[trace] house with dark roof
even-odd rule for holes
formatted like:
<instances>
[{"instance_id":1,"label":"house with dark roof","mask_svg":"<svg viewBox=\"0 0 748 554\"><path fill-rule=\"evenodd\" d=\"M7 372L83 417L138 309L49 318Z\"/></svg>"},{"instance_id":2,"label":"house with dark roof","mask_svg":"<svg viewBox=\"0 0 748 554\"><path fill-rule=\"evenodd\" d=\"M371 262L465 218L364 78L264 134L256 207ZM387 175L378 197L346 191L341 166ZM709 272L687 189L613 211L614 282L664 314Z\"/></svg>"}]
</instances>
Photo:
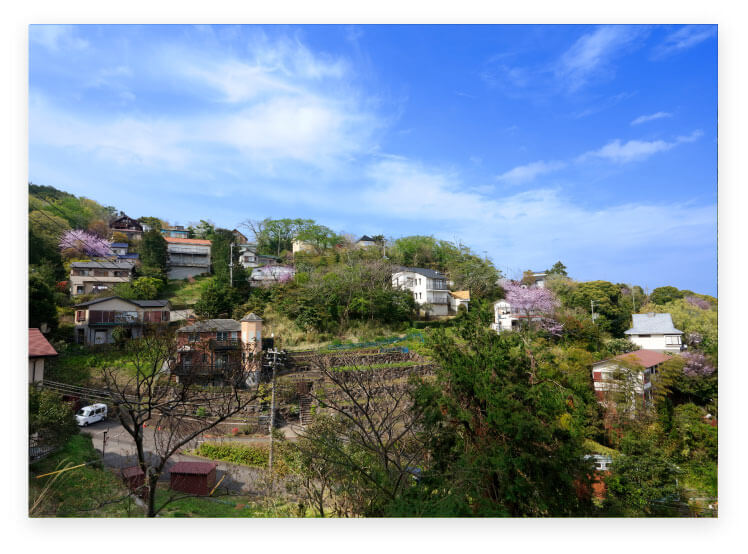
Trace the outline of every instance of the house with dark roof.
<instances>
[{"instance_id":1,"label":"house with dark roof","mask_svg":"<svg viewBox=\"0 0 748 554\"><path fill-rule=\"evenodd\" d=\"M178 382L186 380L200 384L221 386L227 382L252 384L258 381L260 368L260 356L262 348L262 319L253 313L248 313L239 321L232 319L210 319L199 321L191 321L177 330L177 356L172 372Z\"/></svg>"},{"instance_id":2,"label":"house with dark roof","mask_svg":"<svg viewBox=\"0 0 748 554\"><path fill-rule=\"evenodd\" d=\"M111 290L115 284L131 281L133 275L134 261L128 260L94 260L90 261L80 261L72 262L69 283L71 296L78 296L84 294L94 294Z\"/></svg>"},{"instance_id":3,"label":"house with dark roof","mask_svg":"<svg viewBox=\"0 0 748 554\"><path fill-rule=\"evenodd\" d=\"M398 289L411 291L415 301L426 315L445 316L449 314L450 295L446 282L446 275L438 271L424 268L398 266L392 276L392 287Z\"/></svg>"},{"instance_id":4,"label":"house with dark roof","mask_svg":"<svg viewBox=\"0 0 748 554\"><path fill-rule=\"evenodd\" d=\"M167 323L171 320L171 306L168 300L132 300L114 296L96 299L75 305L75 338L76 342L90 345L114 343L113 331L118 328L123 328L126 337L137 337L142 336L144 326Z\"/></svg>"},{"instance_id":5,"label":"house with dark roof","mask_svg":"<svg viewBox=\"0 0 748 554\"><path fill-rule=\"evenodd\" d=\"M120 211L120 216L110 221L109 226L112 233L118 232L127 236L128 240L139 240L142 238L143 230L143 226L135 219L129 217Z\"/></svg>"},{"instance_id":6,"label":"house with dark roof","mask_svg":"<svg viewBox=\"0 0 748 554\"><path fill-rule=\"evenodd\" d=\"M682 343L683 332L675 328L673 324L671 314L667 313L655 313L651 312L644 314L632 314L633 325L631 329L625 331L625 335L640 348L662 352L679 352L687 348Z\"/></svg>"},{"instance_id":7,"label":"house with dark roof","mask_svg":"<svg viewBox=\"0 0 748 554\"><path fill-rule=\"evenodd\" d=\"M373 246L377 246L376 241L372 238L367 235L363 235L355 244L355 248L363 248Z\"/></svg>"},{"instance_id":8,"label":"house with dark roof","mask_svg":"<svg viewBox=\"0 0 748 554\"><path fill-rule=\"evenodd\" d=\"M42 381L44 377L44 367L45 359L59 355L54 348L46 339L38 328L29 328L28 348L29 366L29 383L34 383Z\"/></svg>"},{"instance_id":9,"label":"house with dark roof","mask_svg":"<svg viewBox=\"0 0 748 554\"><path fill-rule=\"evenodd\" d=\"M593 388L598 401L610 410L620 409L620 401L622 397L628 397L624 410L633 414L639 407L651 405L653 399L652 388L652 381L658 373L658 368L672 357L659 351L641 349L636 351L622 354L615 357L597 362L592 365Z\"/></svg>"}]
</instances>

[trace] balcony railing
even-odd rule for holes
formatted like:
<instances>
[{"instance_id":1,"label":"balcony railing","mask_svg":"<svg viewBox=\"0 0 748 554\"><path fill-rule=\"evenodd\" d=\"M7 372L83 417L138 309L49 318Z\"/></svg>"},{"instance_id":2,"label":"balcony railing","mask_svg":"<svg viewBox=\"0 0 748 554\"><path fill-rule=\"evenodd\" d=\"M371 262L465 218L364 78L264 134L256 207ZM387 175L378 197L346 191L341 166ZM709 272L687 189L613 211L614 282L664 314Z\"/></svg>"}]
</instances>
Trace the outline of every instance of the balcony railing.
<instances>
[{"instance_id":1,"label":"balcony railing","mask_svg":"<svg viewBox=\"0 0 748 554\"><path fill-rule=\"evenodd\" d=\"M237 349L241 347L241 342L237 339L210 339L210 346L212 350L218 350Z\"/></svg>"},{"instance_id":2,"label":"balcony railing","mask_svg":"<svg viewBox=\"0 0 748 554\"><path fill-rule=\"evenodd\" d=\"M89 325L129 325L142 324L142 320L137 312L109 311L104 311L90 310L88 321Z\"/></svg>"}]
</instances>

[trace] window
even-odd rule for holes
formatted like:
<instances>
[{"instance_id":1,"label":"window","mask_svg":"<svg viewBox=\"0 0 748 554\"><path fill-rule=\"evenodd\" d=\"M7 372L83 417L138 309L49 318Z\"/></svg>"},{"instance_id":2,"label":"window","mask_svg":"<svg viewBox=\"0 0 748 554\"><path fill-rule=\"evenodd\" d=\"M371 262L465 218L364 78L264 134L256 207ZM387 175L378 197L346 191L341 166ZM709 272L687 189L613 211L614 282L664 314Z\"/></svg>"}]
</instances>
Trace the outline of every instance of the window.
<instances>
[{"instance_id":1,"label":"window","mask_svg":"<svg viewBox=\"0 0 748 554\"><path fill-rule=\"evenodd\" d=\"M641 338L649 338L652 336L649 334L639 334L641 335L637 335Z\"/></svg>"},{"instance_id":2,"label":"window","mask_svg":"<svg viewBox=\"0 0 748 554\"><path fill-rule=\"evenodd\" d=\"M198 342L199 340L199 333L190 333L188 338L189 342Z\"/></svg>"},{"instance_id":3,"label":"window","mask_svg":"<svg viewBox=\"0 0 748 554\"><path fill-rule=\"evenodd\" d=\"M95 269L94 272L94 276L109 276L109 271L100 269Z\"/></svg>"},{"instance_id":4,"label":"window","mask_svg":"<svg viewBox=\"0 0 748 554\"><path fill-rule=\"evenodd\" d=\"M76 322L85 321L85 310L79 310L77 311L76 312Z\"/></svg>"},{"instance_id":5,"label":"window","mask_svg":"<svg viewBox=\"0 0 748 554\"><path fill-rule=\"evenodd\" d=\"M83 285L78 285L76 288L76 294L84 294L85 288Z\"/></svg>"},{"instance_id":6,"label":"window","mask_svg":"<svg viewBox=\"0 0 748 554\"><path fill-rule=\"evenodd\" d=\"M229 332L222 331L218 331L216 334L216 339L219 341L224 341L229 339Z\"/></svg>"},{"instance_id":7,"label":"window","mask_svg":"<svg viewBox=\"0 0 748 554\"><path fill-rule=\"evenodd\" d=\"M666 336L666 344L669 345L680 345L681 343L681 337L677 335L669 335L671 336Z\"/></svg>"}]
</instances>

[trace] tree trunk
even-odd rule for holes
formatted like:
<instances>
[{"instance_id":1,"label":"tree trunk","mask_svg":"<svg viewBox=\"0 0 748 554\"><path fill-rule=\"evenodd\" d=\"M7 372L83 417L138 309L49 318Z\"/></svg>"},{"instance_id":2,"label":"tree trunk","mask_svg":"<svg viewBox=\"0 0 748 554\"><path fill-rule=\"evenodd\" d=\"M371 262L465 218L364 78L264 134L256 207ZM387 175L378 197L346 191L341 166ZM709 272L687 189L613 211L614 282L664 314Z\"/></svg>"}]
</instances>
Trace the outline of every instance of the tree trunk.
<instances>
[{"instance_id":1,"label":"tree trunk","mask_svg":"<svg viewBox=\"0 0 748 554\"><path fill-rule=\"evenodd\" d=\"M147 512L146 516L150 518L156 517L155 516L156 486L158 481L158 475L154 473L150 473L147 477L148 487L149 487L147 501Z\"/></svg>"}]
</instances>

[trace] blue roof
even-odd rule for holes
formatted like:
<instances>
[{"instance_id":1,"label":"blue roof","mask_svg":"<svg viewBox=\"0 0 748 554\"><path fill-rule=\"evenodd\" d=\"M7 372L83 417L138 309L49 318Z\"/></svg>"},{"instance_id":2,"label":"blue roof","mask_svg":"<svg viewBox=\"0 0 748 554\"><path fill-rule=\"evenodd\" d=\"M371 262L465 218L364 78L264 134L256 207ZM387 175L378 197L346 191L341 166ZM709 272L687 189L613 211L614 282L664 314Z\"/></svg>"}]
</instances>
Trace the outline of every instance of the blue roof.
<instances>
[{"instance_id":1,"label":"blue roof","mask_svg":"<svg viewBox=\"0 0 748 554\"><path fill-rule=\"evenodd\" d=\"M127 243L116 242L111 244L111 247L125 248L129 247L129 244Z\"/></svg>"},{"instance_id":2,"label":"blue roof","mask_svg":"<svg viewBox=\"0 0 748 554\"><path fill-rule=\"evenodd\" d=\"M649 313L645 314L632 314L633 327L623 333L629 335L654 334L683 334L683 332L675 328L672 321L671 314L667 313Z\"/></svg>"},{"instance_id":3,"label":"blue roof","mask_svg":"<svg viewBox=\"0 0 748 554\"><path fill-rule=\"evenodd\" d=\"M136 253L127 253L129 254L124 254L118 255L118 259L138 259L140 254Z\"/></svg>"}]
</instances>

